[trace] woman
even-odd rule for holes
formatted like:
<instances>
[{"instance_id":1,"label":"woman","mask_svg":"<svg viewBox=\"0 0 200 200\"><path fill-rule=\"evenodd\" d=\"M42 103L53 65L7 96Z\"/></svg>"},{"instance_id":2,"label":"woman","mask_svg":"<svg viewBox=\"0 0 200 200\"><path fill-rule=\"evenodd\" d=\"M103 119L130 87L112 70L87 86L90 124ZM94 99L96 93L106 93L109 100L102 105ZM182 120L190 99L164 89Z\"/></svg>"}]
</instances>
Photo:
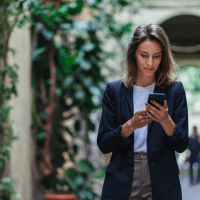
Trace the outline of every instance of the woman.
<instances>
[{"instance_id":1,"label":"woman","mask_svg":"<svg viewBox=\"0 0 200 200\"><path fill-rule=\"evenodd\" d=\"M175 70L176 66L170 50L168 38L162 28L156 25L149 24L137 27L132 37L127 49L126 56L127 72L123 80L119 80L108 83L103 96L102 103L102 114L98 134L97 142L100 149L104 154L112 152L112 154L109 165L107 166L101 199L104 200L143 200L182 200L181 188L179 178L179 171L175 156L175 151L180 153L186 150L188 146L188 117L186 97L182 83L175 81ZM158 109L146 103L150 93L165 93L166 99L163 106L156 102L152 102Z\"/></svg>"}]
</instances>

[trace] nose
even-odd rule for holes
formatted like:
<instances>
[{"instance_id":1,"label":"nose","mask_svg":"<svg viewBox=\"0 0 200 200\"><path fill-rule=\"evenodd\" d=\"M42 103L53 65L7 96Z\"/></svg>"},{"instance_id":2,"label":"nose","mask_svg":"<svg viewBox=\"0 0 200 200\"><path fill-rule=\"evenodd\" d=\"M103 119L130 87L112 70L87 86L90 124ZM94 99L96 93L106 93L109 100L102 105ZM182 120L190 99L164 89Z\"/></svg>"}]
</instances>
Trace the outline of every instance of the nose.
<instances>
[{"instance_id":1,"label":"nose","mask_svg":"<svg viewBox=\"0 0 200 200\"><path fill-rule=\"evenodd\" d=\"M148 67L152 67L153 63L153 61L152 57L149 57L148 62L147 60Z\"/></svg>"}]
</instances>

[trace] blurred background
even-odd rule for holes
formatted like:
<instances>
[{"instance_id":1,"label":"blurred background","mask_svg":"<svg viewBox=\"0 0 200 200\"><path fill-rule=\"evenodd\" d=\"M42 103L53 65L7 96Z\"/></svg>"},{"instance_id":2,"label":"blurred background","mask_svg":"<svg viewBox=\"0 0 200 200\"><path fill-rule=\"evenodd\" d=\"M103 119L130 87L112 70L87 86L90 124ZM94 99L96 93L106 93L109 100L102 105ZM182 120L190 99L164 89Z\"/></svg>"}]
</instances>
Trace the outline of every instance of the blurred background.
<instances>
[{"instance_id":1,"label":"blurred background","mask_svg":"<svg viewBox=\"0 0 200 200\"><path fill-rule=\"evenodd\" d=\"M189 115L189 136L193 131L193 126L197 126L197 132L200 137L200 0L161 0L51 0L43 1L39 0L1 0L0 5L1 16L0 21L0 199L5 200L16 199L27 200L64 199L99 200L106 168L111 154L103 155L99 150L96 143L98 125L101 115L101 99L107 82L121 78L124 68L124 62L123 58L125 50L136 27L141 24L151 23L160 25L164 29L170 40L172 51L175 59L179 66L178 72L179 76L178 80L182 82L186 91ZM191 153L187 150L181 154L177 154L177 159L180 169L180 176L183 193L183 200L199 200L200 186L196 184L192 186L189 183L189 163L187 159ZM197 164L194 165L194 174L197 170Z\"/></svg>"}]
</instances>

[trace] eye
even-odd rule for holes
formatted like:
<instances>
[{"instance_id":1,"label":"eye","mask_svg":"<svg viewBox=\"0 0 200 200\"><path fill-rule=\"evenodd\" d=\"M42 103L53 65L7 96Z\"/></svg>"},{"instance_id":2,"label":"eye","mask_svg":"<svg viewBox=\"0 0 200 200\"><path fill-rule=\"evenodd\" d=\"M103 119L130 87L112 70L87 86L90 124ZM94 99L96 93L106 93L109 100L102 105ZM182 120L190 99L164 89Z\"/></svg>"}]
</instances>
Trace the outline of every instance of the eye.
<instances>
[{"instance_id":1,"label":"eye","mask_svg":"<svg viewBox=\"0 0 200 200\"><path fill-rule=\"evenodd\" d=\"M147 57L147 55L141 54L142 57Z\"/></svg>"},{"instance_id":2,"label":"eye","mask_svg":"<svg viewBox=\"0 0 200 200\"><path fill-rule=\"evenodd\" d=\"M161 56L154 56L155 59L156 57L156 59L160 57Z\"/></svg>"}]
</instances>

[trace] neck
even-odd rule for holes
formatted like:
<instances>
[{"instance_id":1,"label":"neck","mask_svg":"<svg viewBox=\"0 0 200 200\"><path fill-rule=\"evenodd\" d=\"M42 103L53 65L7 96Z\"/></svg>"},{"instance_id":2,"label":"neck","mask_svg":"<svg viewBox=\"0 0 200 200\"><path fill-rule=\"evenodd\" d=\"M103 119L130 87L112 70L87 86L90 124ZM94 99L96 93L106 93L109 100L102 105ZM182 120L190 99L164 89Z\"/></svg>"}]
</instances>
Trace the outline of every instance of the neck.
<instances>
[{"instance_id":1,"label":"neck","mask_svg":"<svg viewBox=\"0 0 200 200\"><path fill-rule=\"evenodd\" d=\"M146 78L141 79L138 77L136 81L136 85L140 86L141 87L146 87L150 85L155 82L155 78L148 78L150 79Z\"/></svg>"},{"instance_id":2,"label":"neck","mask_svg":"<svg viewBox=\"0 0 200 200\"><path fill-rule=\"evenodd\" d=\"M136 85L140 86L141 87L148 87L146 86L151 85L154 81L155 83L155 74L151 76L145 76L144 74L138 73L137 76L136 81Z\"/></svg>"}]
</instances>

